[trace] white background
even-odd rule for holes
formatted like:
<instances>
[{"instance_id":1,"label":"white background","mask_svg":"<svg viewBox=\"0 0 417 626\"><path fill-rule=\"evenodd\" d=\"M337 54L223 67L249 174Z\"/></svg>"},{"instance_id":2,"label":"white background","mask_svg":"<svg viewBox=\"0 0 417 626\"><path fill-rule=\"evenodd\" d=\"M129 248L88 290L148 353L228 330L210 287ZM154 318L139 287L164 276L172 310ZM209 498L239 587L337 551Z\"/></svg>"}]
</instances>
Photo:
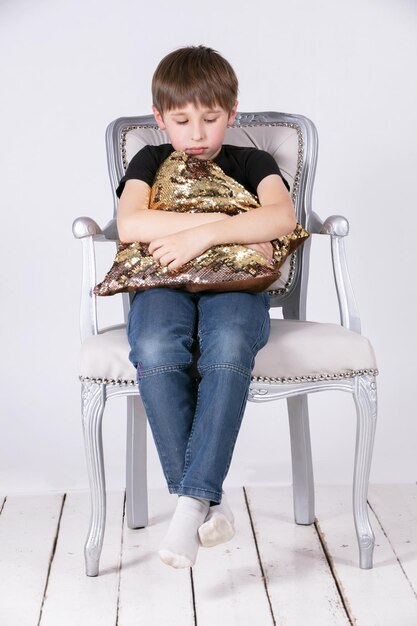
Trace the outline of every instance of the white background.
<instances>
[{"instance_id":1,"label":"white background","mask_svg":"<svg viewBox=\"0 0 417 626\"><path fill-rule=\"evenodd\" d=\"M271 110L305 114L315 122L321 139L313 207L320 215L343 214L352 224L347 249L351 275L361 313L363 332L373 342L379 366L379 418L371 480L375 482L414 482L416 478L416 334L415 330L416 214L417 6L414 0L352 0L343 2L300 0L247 3L222 0L142 3L132 0L0 0L1 122L1 215L6 220L1 245L2 383L0 429L0 492L5 494L81 489L87 486L81 427L78 370L78 315L81 269L81 244L72 238L71 223L77 215L89 215L102 225L111 217L112 208L103 134L108 123L118 116L150 113L150 81L157 62L167 53L180 46L206 44L220 51L233 65L240 80L240 111ZM290 483L291 477L286 402L248 406L228 480L229 484ZM326 393L310 396L313 455L317 483L350 483L352 476L355 434L355 408L349 394ZM338 322L338 311L332 280L328 239L315 237L312 248L308 319ZM124 486L125 430L124 399L110 402L105 415L104 433L108 488ZM149 482L152 487L164 485L153 444L150 440ZM115 298L104 303L101 318L105 324L120 320L120 302ZM114 249L108 246L103 273L113 257Z\"/></svg>"}]
</instances>

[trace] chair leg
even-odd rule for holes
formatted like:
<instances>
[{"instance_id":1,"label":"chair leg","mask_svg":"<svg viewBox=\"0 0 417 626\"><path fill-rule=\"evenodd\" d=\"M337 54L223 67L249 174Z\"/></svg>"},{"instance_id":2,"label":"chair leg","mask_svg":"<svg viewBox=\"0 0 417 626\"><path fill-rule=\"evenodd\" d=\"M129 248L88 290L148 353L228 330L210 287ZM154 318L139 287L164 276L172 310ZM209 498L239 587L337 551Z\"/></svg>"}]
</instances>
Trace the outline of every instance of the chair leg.
<instances>
[{"instance_id":1,"label":"chair leg","mask_svg":"<svg viewBox=\"0 0 417 626\"><path fill-rule=\"evenodd\" d=\"M127 397L128 407L126 452L126 506L127 524L129 528L141 528L147 526L148 522L147 470L147 421L143 403L138 395Z\"/></svg>"},{"instance_id":2,"label":"chair leg","mask_svg":"<svg viewBox=\"0 0 417 626\"><path fill-rule=\"evenodd\" d=\"M356 532L358 540L360 557L360 568L369 569L373 567L373 554L375 539L369 520L367 502L367 497L372 456L376 425L377 409L377 402L376 381L374 376L360 376L355 379L354 398L357 411L357 425L353 493L353 509Z\"/></svg>"},{"instance_id":3,"label":"chair leg","mask_svg":"<svg viewBox=\"0 0 417 626\"><path fill-rule=\"evenodd\" d=\"M106 399L105 385L85 381L82 385L82 417L87 468L90 486L91 504L91 511L90 524L84 549L86 570L87 576L98 576L99 562L103 542L106 514L106 498L104 465L102 439L102 420Z\"/></svg>"},{"instance_id":4,"label":"chair leg","mask_svg":"<svg viewBox=\"0 0 417 626\"><path fill-rule=\"evenodd\" d=\"M314 485L308 411L307 394L303 394L293 397L287 398L291 444L292 462L293 484L294 516L297 524L309 525L313 523L315 518Z\"/></svg>"}]
</instances>

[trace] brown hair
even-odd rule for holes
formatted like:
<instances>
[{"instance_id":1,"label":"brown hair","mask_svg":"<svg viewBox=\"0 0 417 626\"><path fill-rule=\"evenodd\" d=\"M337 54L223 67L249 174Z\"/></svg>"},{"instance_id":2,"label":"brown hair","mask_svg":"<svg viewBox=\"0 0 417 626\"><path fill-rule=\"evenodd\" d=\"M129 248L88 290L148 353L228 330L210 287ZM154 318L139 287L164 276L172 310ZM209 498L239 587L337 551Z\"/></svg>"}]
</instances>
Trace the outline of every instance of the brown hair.
<instances>
[{"instance_id":1,"label":"brown hair","mask_svg":"<svg viewBox=\"0 0 417 626\"><path fill-rule=\"evenodd\" d=\"M238 90L238 81L232 66L219 53L212 49L202 46L191 46L182 48L172 52L161 60L154 74L152 81L152 89L153 103L160 113L174 109L191 102L195 105L211 107L217 105L230 113L236 101Z\"/></svg>"}]
</instances>

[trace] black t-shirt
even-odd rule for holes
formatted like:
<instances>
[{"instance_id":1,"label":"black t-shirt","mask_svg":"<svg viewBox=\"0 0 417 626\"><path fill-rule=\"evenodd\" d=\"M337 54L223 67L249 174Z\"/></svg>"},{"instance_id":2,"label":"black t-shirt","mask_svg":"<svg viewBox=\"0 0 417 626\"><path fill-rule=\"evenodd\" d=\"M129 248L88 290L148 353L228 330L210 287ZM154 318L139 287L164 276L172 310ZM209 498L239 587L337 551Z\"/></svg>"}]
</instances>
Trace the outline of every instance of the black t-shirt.
<instances>
[{"instance_id":1,"label":"black t-shirt","mask_svg":"<svg viewBox=\"0 0 417 626\"><path fill-rule=\"evenodd\" d=\"M276 161L268 152L254 148L229 145L224 144L214 162L222 169L224 173L243 185L250 192L256 196L259 183L268 175L278 174L289 191L289 186L287 182L282 176ZM136 179L143 180L151 187L155 178L156 173L159 167L174 150L172 144L163 144L158 146L147 145L132 158L125 175L121 180L116 191L118 197L120 198L127 180Z\"/></svg>"}]
</instances>

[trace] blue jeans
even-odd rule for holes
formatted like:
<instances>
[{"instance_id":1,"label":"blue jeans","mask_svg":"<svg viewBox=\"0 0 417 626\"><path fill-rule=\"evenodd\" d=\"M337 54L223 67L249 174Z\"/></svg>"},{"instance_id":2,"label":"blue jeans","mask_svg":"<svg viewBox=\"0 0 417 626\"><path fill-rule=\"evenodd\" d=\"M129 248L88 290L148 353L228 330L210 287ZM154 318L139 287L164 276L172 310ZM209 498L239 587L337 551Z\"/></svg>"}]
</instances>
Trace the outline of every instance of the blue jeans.
<instances>
[{"instance_id":1,"label":"blue jeans","mask_svg":"<svg viewBox=\"0 0 417 626\"><path fill-rule=\"evenodd\" d=\"M267 342L270 326L268 293L254 294L244 292L202 293L192 294L181 290L158 288L136 293L132 303L128 323L128 336L131 349L129 357L137 370L139 389L170 493L199 497L215 502L221 502L222 485L228 471L246 404L250 380L256 354Z\"/></svg>"}]
</instances>

